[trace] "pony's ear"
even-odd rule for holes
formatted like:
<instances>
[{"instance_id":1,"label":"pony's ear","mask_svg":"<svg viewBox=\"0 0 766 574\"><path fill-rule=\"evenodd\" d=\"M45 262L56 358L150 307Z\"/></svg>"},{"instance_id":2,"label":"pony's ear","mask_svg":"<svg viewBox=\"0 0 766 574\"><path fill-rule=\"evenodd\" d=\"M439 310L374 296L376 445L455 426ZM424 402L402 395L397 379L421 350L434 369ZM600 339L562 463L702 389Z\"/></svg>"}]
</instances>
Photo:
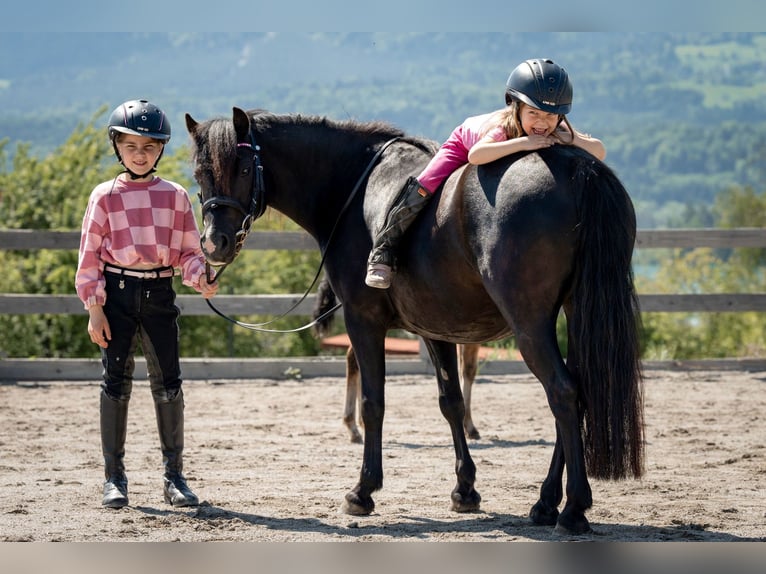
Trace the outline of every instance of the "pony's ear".
<instances>
[{"instance_id":1,"label":"pony's ear","mask_svg":"<svg viewBox=\"0 0 766 574\"><path fill-rule=\"evenodd\" d=\"M238 143L248 143L250 128L250 119L246 112L240 108L236 107L233 107L233 122Z\"/></svg>"},{"instance_id":2,"label":"pony's ear","mask_svg":"<svg viewBox=\"0 0 766 574\"><path fill-rule=\"evenodd\" d=\"M198 122L192 118L191 114L186 113L185 118L186 126L189 133L193 135L195 132L198 125Z\"/></svg>"}]
</instances>

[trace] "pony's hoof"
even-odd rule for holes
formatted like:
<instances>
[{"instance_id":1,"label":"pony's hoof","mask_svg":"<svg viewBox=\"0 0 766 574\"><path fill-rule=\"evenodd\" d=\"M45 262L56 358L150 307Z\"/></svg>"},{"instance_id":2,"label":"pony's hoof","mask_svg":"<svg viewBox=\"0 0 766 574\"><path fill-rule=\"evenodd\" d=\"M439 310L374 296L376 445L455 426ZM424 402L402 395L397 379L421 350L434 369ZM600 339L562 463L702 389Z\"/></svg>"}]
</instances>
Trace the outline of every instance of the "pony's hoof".
<instances>
[{"instance_id":1,"label":"pony's hoof","mask_svg":"<svg viewBox=\"0 0 766 574\"><path fill-rule=\"evenodd\" d=\"M467 438L471 439L472 440L480 440L481 438L479 431L474 427L465 430Z\"/></svg>"},{"instance_id":2,"label":"pony's hoof","mask_svg":"<svg viewBox=\"0 0 766 574\"><path fill-rule=\"evenodd\" d=\"M574 530L568 529L570 528L564 526L560 523L557 523L554 529L554 532L560 535L572 536L573 535L582 535L592 533L592 530L587 520L586 520L584 525L580 525Z\"/></svg>"},{"instance_id":3,"label":"pony's hoof","mask_svg":"<svg viewBox=\"0 0 766 574\"><path fill-rule=\"evenodd\" d=\"M567 513L565 509L559 517L554 530L557 534L568 535L580 535L592 532L589 522L584 514L580 513L576 515L572 513Z\"/></svg>"},{"instance_id":4,"label":"pony's hoof","mask_svg":"<svg viewBox=\"0 0 766 574\"><path fill-rule=\"evenodd\" d=\"M539 501L531 508L529 515L533 523L537 525L550 526L556 525L559 514L558 509L549 507L541 501Z\"/></svg>"},{"instance_id":5,"label":"pony's hoof","mask_svg":"<svg viewBox=\"0 0 766 574\"><path fill-rule=\"evenodd\" d=\"M456 512L461 513L478 511L480 508L481 495L475 490L470 491L466 496L456 491L452 492L451 497L452 505L451 509Z\"/></svg>"},{"instance_id":6,"label":"pony's hoof","mask_svg":"<svg viewBox=\"0 0 766 574\"><path fill-rule=\"evenodd\" d=\"M368 516L374 509L375 505L372 498L368 497L364 500L355 492L352 491L346 494L342 507L343 512L350 515L359 516Z\"/></svg>"}]
</instances>

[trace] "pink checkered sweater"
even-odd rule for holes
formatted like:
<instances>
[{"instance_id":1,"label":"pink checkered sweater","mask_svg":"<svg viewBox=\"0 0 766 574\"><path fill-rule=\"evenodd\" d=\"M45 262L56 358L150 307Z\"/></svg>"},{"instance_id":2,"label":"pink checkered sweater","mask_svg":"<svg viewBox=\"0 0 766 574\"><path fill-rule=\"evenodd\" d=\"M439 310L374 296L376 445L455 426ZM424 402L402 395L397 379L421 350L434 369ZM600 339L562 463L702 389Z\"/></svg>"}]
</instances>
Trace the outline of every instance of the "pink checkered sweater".
<instances>
[{"instance_id":1,"label":"pink checkered sweater","mask_svg":"<svg viewBox=\"0 0 766 574\"><path fill-rule=\"evenodd\" d=\"M119 178L101 183L92 191L83 220L78 265L75 280L76 290L86 309L94 305L103 305L106 299L105 284L103 273L104 263L126 268L147 269L166 267L180 268L183 283L198 290L200 277L205 271L205 260L200 247L200 236L188 194L183 187L173 182L156 177L151 182L135 182Z\"/></svg>"}]
</instances>

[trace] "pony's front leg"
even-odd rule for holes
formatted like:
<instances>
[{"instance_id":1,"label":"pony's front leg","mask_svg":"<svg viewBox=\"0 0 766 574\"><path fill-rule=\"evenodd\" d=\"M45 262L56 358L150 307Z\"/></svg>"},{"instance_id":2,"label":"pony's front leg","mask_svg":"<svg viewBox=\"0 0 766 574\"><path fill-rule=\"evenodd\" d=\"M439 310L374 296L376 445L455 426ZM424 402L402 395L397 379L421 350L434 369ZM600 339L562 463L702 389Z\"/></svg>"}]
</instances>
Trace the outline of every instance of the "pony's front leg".
<instances>
[{"instance_id":1,"label":"pony's front leg","mask_svg":"<svg viewBox=\"0 0 766 574\"><path fill-rule=\"evenodd\" d=\"M363 460L359 481L355 487L344 496L343 512L353 515L368 515L376 508L371 494L381 488L383 480L382 457L382 427L385 409L384 392L385 368L384 343L383 337L377 342L366 339L361 344L352 338L352 344L361 374L361 412L365 430Z\"/></svg>"},{"instance_id":2,"label":"pony's front leg","mask_svg":"<svg viewBox=\"0 0 766 574\"><path fill-rule=\"evenodd\" d=\"M450 425L456 457L456 466L457 484L451 494L452 510L459 512L467 512L479 510L481 497L474 487L475 481L476 467L470 455L463 426L465 407L458 377L456 348L454 344L433 340L425 339L426 345L436 370L439 393L439 404L441 412Z\"/></svg>"}]
</instances>

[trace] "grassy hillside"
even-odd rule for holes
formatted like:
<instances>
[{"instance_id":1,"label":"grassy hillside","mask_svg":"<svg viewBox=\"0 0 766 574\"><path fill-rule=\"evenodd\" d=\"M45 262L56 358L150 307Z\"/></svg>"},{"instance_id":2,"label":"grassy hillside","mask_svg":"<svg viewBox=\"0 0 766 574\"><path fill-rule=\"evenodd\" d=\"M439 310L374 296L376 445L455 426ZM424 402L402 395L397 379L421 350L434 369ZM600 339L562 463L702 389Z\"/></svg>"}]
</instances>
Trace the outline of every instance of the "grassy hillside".
<instances>
[{"instance_id":1,"label":"grassy hillside","mask_svg":"<svg viewBox=\"0 0 766 574\"><path fill-rule=\"evenodd\" d=\"M127 98L148 97L168 110L175 130L171 148L185 143L182 115L187 111L200 118L229 113L233 105L330 116L334 118L381 119L395 123L409 132L441 140L465 117L501 106L505 80L514 66L528 57L550 57L566 67L575 85L575 102L570 118L576 127L600 137L608 147L607 161L616 169L636 200L643 226L666 225L691 205L710 205L716 194L730 185L762 186L766 125L766 34L664 33L441 34L389 33L243 34L5 34L0 37L0 135L11 144L28 141L34 153L45 154L64 141L78 123L90 122L99 109L110 109Z\"/></svg>"}]
</instances>

